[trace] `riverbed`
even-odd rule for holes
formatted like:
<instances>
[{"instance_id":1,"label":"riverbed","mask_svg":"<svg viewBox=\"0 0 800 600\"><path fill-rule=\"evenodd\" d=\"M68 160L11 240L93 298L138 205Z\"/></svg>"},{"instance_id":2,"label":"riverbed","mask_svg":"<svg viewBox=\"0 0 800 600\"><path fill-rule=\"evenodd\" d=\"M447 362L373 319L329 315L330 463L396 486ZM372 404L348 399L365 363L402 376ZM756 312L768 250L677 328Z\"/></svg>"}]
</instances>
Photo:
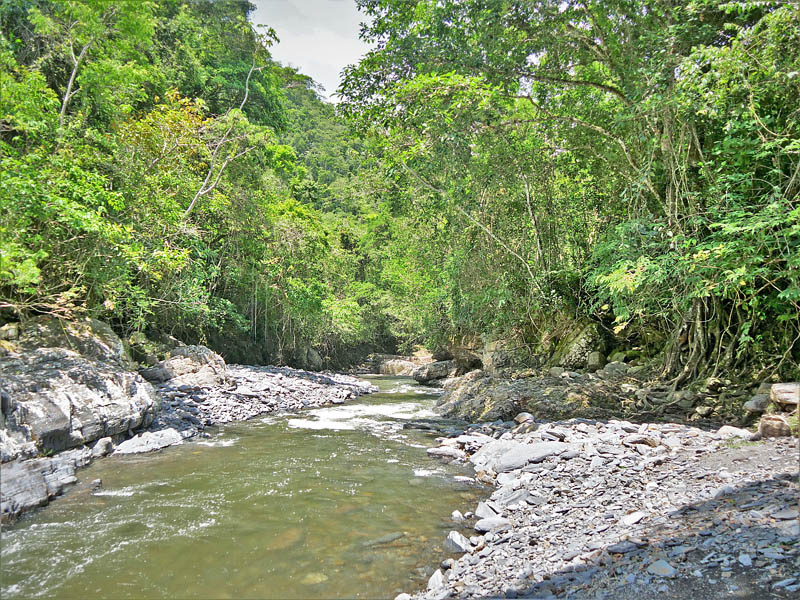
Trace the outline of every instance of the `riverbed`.
<instances>
[{"instance_id":1,"label":"riverbed","mask_svg":"<svg viewBox=\"0 0 800 600\"><path fill-rule=\"evenodd\" d=\"M453 509L470 510L485 491L469 480L470 468L429 459L424 449L435 444L434 434L402 426L412 420L433 417L434 394L408 378L379 376L369 378L381 391L342 405L255 419L210 430L211 435L155 454L101 459L80 473L81 483L51 505L4 529L0 549L2 568L0 595L4 598L41 596L119 598L384 598L424 586L435 565L446 555L441 547L448 531L459 528L448 518Z\"/></svg>"}]
</instances>

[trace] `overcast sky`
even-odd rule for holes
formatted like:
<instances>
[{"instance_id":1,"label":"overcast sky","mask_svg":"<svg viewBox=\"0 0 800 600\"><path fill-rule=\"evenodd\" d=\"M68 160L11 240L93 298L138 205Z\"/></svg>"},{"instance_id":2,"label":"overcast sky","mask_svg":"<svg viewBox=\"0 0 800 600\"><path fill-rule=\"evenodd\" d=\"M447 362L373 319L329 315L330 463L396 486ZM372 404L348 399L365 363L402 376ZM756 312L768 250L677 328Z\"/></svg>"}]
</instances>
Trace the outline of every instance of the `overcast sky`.
<instances>
[{"instance_id":1,"label":"overcast sky","mask_svg":"<svg viewBox=\"0 0 800 600\"><path fill-rule=\"evenodd\" d=\"M339 74L346 65L354 63L366 52L367 46L358 39L359 26L363 16L357 11L354 0L251 0L257 8L251 15L252 23L271 26L277 33L281 43L272 46L270 50L274 58L280 62L298 68L302 73L311 77L325 88L325 94L329 99L339 85Z\"/></svg>"}]
</instances>

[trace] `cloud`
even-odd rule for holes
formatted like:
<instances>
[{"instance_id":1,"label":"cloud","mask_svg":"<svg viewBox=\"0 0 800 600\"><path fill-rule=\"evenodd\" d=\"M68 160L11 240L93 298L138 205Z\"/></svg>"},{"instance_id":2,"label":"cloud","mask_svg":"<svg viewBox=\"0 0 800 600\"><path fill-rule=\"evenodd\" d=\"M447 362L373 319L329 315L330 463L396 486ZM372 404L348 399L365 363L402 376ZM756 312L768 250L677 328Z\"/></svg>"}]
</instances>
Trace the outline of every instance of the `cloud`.
<instances>
[{"instance_id":1,"label":"cloud","mask_svg":"<svg viewBox=\"0 0 800 600\"><path fill-rule=\"evenodd\" d=\"M273 28L281 41L270 49L274 58L281 63L295 67L322 85L328 98L335 101L334 93L339 84L339 75L346 65L356 63L369 47L358 39L359 26L364 17L359 13L353 0L251 0L256 7L250 18L254 24L263 24Z\"/></svg>"}]
</instances>

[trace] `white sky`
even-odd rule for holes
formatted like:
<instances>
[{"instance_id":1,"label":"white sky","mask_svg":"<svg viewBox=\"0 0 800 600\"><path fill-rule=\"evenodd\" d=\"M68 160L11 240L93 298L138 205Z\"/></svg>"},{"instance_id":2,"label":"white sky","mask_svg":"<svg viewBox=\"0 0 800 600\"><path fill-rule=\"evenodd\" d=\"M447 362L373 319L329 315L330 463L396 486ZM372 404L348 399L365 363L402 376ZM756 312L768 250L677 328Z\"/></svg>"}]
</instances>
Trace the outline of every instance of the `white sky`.
<instances>
[{"instance_id":1,"label":"white sky","mask_svg":"<svg viewBox=\"0 0 800 600\"><path fill-rule=\"evenodd\" d=\"M346 65L357 62L368 48L358 37L360 22L364 19L357 9L353 0L250 0L257 8L251 15L251 20L255 25L262 24L272 27L277 33L281 42L269 48L273 57L283 64L298 68L302 73L311 77L325 88L324 95L331 99L339 84L339 74Z\"/></svg>"}]
</instances>

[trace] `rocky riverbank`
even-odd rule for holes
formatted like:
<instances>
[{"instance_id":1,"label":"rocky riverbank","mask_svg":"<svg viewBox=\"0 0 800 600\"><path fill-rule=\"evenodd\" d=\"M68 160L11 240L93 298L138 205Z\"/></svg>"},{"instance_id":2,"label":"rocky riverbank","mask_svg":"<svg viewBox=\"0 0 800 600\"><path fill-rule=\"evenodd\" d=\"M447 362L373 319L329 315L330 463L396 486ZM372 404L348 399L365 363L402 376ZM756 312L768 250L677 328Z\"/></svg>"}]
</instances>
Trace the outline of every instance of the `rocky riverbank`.
<instances>
[{"instance_id":1,"label":"rocky riverbank","mask_svg":"<svg viewBox=\"0 0 800 600\"><path fill-rule=\"evenodd\" d=\"M727 426L711 431L681 424L575 419L543 423L524 413L516 421L474 425L458 436L440 439L441 445L428 453L446 460L468 460L476 469L476 479L496 488L489 499L466 513L453 512L454 528L443 545L454 558L447 558L429 580L427 590L414 597L427 599L504 597L561 598L648 598L795 597L800 587L800 526L798 522L798 441L795 437L754 441L752 432Z\"/></svg>"},{"instance_id":2,"label":"rocky riverbank","mask_svg":"<svg viewBox=\"0 0 800 600\"><path fill-rule=\"evenodd\" d=\"M66 322L41 317L20 326L4 328L0 360L0 447L2 486L0 497L0 521L6 522L35 507L44 505L77 480L75 470L104 455L148 452L176 444L201 433L204 428L275 411L291 411L339 403L377 389L369 383L351 376L297 370L285 367L258 367L226 364L221 357L205 347L176 345L164 360L137 372L121 341L107 325L97 321Z\"/></svg>"}]
</instances>

